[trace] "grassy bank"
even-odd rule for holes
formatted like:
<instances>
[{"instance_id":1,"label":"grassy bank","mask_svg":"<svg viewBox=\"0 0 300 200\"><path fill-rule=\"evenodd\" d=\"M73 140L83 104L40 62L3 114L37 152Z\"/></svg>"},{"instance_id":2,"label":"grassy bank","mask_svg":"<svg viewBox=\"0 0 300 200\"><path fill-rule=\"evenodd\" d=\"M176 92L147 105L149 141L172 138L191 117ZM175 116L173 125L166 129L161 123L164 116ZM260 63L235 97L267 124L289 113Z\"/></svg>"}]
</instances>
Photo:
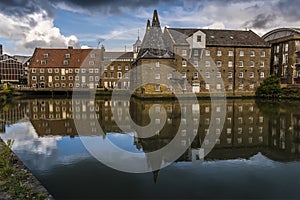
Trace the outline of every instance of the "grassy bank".
<instances>
[{"instance_id":1,"label":"grassy bank","mask_svg":"<svg viewBox=\"0 0 300 200\"><path fill-rule=\"evenodd\" d=\"M37 185L38 182L33 176L24 166L18 159L11 151L9 146L13 145L14 142L8 141L8 145L5 145L3 141L0 138L0 199L50 199L50 198L46 190L42 187Z\"/></svg>"}]
</instances>

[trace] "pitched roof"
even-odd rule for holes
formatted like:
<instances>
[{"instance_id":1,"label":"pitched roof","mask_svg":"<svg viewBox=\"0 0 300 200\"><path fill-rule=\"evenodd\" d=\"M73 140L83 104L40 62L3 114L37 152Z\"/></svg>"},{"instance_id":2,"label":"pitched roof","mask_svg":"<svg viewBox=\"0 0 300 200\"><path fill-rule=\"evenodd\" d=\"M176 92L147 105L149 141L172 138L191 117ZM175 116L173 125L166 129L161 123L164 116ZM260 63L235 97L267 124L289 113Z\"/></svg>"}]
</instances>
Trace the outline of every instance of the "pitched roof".
<instances>
[{"instance_id":1,"label":"pitched roof","mask_svg":"<svg viewBox=\"0 0 300 200\"><path fill-rule=\"evenodd\" d=\"M264 39L264 40L268 42L269 41L275 40L283 38L290 37L288 36L300 35L300 28L277 28L279 29L275 29L271 31L270 31L261 37Z\"/></svg>"},{"instance_id":2,"label":"pitched roof","mask_svg":"<svg viewBox=\"0 0 300 200\"><path fill-rule=\"evenodd\" d=\"M152 27L150 24L149 19L147 22L147 26L144 38L143 39L141 48L137 57L137 59L144 58L172 58L173 54L167 50L167 47L165 43L163 38L163 34L160 25L157 12L155 9L153 16L152 23Z\"/></svg>"},{"instance_id":3,"label":"pitched roof","mask_svg":"<svg viewBox=\"0 0 300 200\"><path fill-rule=\"evenodd\" d=\"M195 33L195 32L200 31L206 34L206 45L211 46L265 46L267 47L268 45L263 39L252 31L250 29L249 31L235 30L212 29L191 29L171 28L167 28L176 44L188 44L186 40L189 37Z\"/></svg>"},{"instance_id":4,"label":"pitched roof","mask_svg":"<svg viewBox=\"0 0 300 200\"><path fill-rule=\"evenodd\" d=\"M89 54L94 50L90 49L75 49L71 48L63 49L54 49L40 48L36 48L31 60L30 65L30 67L39 67L43 66L41 63L42 60L46 60L46 65L44 66L50 67L60 67L64 65L64 60L68 60L68 66L71 67L80 67ZM70 54L70 58L66 58L66 54ZM48 56L44 57L44 54L48 54ZM99 51L101 50L96 50Z\"/></svg>"},{"instance_id":5,"label":"pitched roof","mask_svg":"<svg viewBox=\"0 0 300 200\"><path fill-rule=\"evenodd\" d=\"M112 58L119 59L117 58L126 59L133 59L133 52L106 52L105 50L104 55L104 59L107 58Z\"/></svg>"}]
</instances>

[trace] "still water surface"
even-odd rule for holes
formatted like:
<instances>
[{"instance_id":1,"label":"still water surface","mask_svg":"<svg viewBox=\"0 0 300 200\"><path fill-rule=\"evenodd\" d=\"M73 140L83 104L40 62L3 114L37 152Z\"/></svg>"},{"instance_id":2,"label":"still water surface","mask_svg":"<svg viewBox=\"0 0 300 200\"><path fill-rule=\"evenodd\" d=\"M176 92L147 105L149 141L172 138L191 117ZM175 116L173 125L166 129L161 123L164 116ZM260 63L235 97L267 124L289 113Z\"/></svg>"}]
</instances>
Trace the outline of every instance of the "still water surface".
<instances>
[{"instance_id":1,"label":"still water surface","mask_svg":"<svg viewBox=\"0 0 300 200\"><path fill-rule=\"evenodd\" d=\"M212 142L205 139L210 123L220 123L220 119L211 117L212 110L217 108L212 108L210 102L205 100L200 100L198 107L187 102L181 107L176 101L139 101L133 99L129 102L112 102L108 100L98 99L88 103L83 100L78 99L77 103L69 99L29 99L25 100L14 100L13 104L7 105L0 110L1 127L0 135L3 140L14 140L13 150L31 171L56 199L69 199L145 198L274 198L286 199L290 198L299 199L300 171L300 117L299 102L295 101L273 102L261 102L254 100L227 100L226 113L224 126L222 130L213 130L220 135L213 150L201 161L195 160L202 145L206 145ZM183 131L181 146L187 146L187 150L176 162L165 168L151 173L134 174L117 171L106 166L91 156L82 143L81 139L92 139L96 141L108 139L121 148L131 152L140 153L150 152L161 148L169 143L177 132L180 121L184 120L184 116L200 112L200 118L194 118L193 123L198 127L193 130L195 137L194 141L186 140ZM138 133L123 133L116 124L111 111L115 109L124 125L129 124L130 119L125 114L128 110L132 118L137 124L144 126L150 123L149 110L154 104L154 111L158 113L156 121L158 124L164 120L159 119L161 108L165 109L167 117L162 129L154 137L142 139L138 137ZM74 122L74 117L87 122L88 128L84 135L78 136ZM95 124L90 122L96 117L105 134L99 135ZM85 113L87 109L94 109L96 116L90 116ZM78 109L81 114L75 115L73 109ZM84 107L88 104L93 106Z\"/></svg>"}]
</instances>

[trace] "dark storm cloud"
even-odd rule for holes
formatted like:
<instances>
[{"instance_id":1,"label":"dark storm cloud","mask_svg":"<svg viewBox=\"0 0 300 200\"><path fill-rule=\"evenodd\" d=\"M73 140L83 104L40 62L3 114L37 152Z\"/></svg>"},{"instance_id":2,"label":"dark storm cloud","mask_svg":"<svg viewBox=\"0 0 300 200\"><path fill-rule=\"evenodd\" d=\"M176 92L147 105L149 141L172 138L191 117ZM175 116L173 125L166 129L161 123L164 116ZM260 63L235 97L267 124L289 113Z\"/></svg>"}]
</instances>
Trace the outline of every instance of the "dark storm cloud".
<instances>
[{"instance_id":1,"label":"dark storm cloud","mask_svg":"<svg viewBox=\"0 0 300 200\"><path fill-rule=\"evenodd\" d=\"M80 8L88 10L94 13L111 14L118 14L122 13L123 9L126 8L124 9L134 10L138 8L156 6L160 4L161 3L175 2L176 1L168 0L100 0L102 1L96 0L62 0L64 1L58 0L49 0L55 5L60 5L58 4L64 3L69 6L76 8Z\"/></svg>"},{"instance_id":2,"label":"dark storm cloud","mask_svg":"<svg viewBox=\"0 0 300 200\"><path fill-rule=\"evenodd\" d=\"M299 21L300 17L300 11L299 13L300 7L300 1L298 0L280 0L277 5L280 12L282 13L283 17L291 21Z\"/></svg>"},{"instance_id":3,"label":"dark storm cloud","mask_svg":"<svg viewBox=\"0 0 300 200\"><path fill-rule=\"evenodd\" d=\"M6 15L11 16L19 17L20 18L25 17L29 14L38 13L42 13L42 11L45 11L43 17L53 17L54 14L52 5L47 1L45 0L1 0L0 3L0 12Z\"/></svg>"},{"instance_id":4,"label":"dark storm cloud","mask_svg":"<svg viewBox=\"0 0 300 200\"><path fill-rule=\"evenodd\" d=\"M252 28L256 28L261 29L268 28L270 27L272 22L275 20L276 16L273 14L260 14L258 15L252 20L247 21L244 25L245 27Z\"/></svg>"}]
</instances>

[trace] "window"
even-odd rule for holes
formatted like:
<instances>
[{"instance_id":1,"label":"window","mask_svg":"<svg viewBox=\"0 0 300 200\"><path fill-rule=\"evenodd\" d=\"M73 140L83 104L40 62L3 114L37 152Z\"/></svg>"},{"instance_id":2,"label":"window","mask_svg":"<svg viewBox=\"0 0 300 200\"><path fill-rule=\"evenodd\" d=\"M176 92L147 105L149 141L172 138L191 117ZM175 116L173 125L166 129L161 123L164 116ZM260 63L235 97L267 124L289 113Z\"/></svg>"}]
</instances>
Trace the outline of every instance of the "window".
<instances>
[{"instance_id":1,"label":"window","mask_svg":"<svg viewBox=\"0 0 300 200\"><path fill-rule=\"evenodd\" d=\"M32 80L35 81L36 81L36 76L32 76Z\"/></svg>"},{"instance_id":2,"label":"window","mask_svg":"<svg viewBox=\"0 0 300 200\"><path fill-rule=\"evenodd\" d=\"M40 73L44 73L44 69L40 69Z\"/></svg>"},{"instance_id":3,"label":"window","mask_svg":"<svg viewBox=\"0 0 300 200\"><path fill-rule=\"evenodd\" d=\"M86 69L81 69L81 73L86 73Z\"/></svg>"},{"instance_id":4,"label":"window","mask_svg":"<svg viewBox=\"0 0 300 200\"><path fill-rule=\"evenodd\" d=\"M221 88L221 84L217 84L216 87L217 90L221 90L222 86Z\"/></svg>"},{"instance_id":5,"label":"window","mask_svg":"<svg viewBox=\"0 0 300 200\"><path fill-rule=\"evenodd\" d=\"M160 62L158 60L156 63L156 67L160 67Z\"/></svg>"},{"instance_id":6,"label":"window","mask_svg":"<svg viewBox=\"0 0 300 200\"><path fill-rule=\"evenodd\" d=\"M55 73L59 73L59 69L57 68L55 68Z\"/></svg>"},{"instance_id":7,"label":"window","mask_svg":"<svg viewBox=\"0 0 300 200\"><path fill-rule=\"evenodd\" d=\"M55 80L59 80L59 76L55 76Z\"/></svg>"},{"instance_id":8,"label":"window","mask_svg":"<svg viewBox=\"0 0 300 200\"><path fill-rule=\"evenodd\" d=\"M66 80L65 76L61 76L61 80Z\"/></svg>"},{"instance_id":9,"label":"window","mask_svg":"<svg viewBox=\"0 0 300 200\"><path fill-rule=\"evenodd\" d=\"M93 61L89 61L89 65L94 65L96 63Z\"/></svg>"},{"instance_id":10,"label":"window","mask_svg":"<svg viewBox=\"0 0 300 200\"><path fill-rule=\"evenodd\" d=\"M89 73L93 73L95 71L93 69L89 69Z\"/></svg>"},{"instance_id":11,"label":"window","mask_svg":"<svg viewBox=\"0 0 300 200\"><path fill-rule=\"evenodd\" d=\"M264 67L264 61L261 61L260 63L260 67Z\"/></svg>"},{"instance_id":12,"label":"window","mask_svg":"<svg viewBox=\"0 0 300 200\"><path fill-rule=\"evenodd\" d=\"M71 56L70 53L69 53L65 54L66 59L67 58L71 58L69 57Z\"/></svg>"},{"instance_id":13,"label":"window","mask_svg":"<svg viewBox=\"0 0 300 200\"><path fill-rule=\"evenodd\" d=\"M194 61L194 66L197 67L198 67L198 61Z\"/></svg>"},{"instance_id":14,"label":"window","mask_svg":"<svg viewBox=\"0 0 300 200\"><path fill-rule=\"evenodd\" d=\"M255 62L254 61L250 61L250 67L254 67L255 66Z\"/></svg>"},{"instance_id":15,"label":"window","mask_svg":"<svg viewBox=\"0 0 300 200\"><path fill-rule=\"evenodd\" d=\"M90 56L90 58L95 58L96 57L94 53L91 53Z\"/></svg>"},{"instance_id":16,"label":"window","mask_svg":"<svg viewBox=\"0 0 300 200\"><path fill-rule=\"evenodd\" d=\"M118 78L122 78L122 72L118 72L117 74Z\"/></svg>"},{"instance_id":17,"label":"window","mask_svg":"<svg viewBox=\"0 0 300 200\"><path fill-rule=\"evenodd\" d=\"M220 50L217 51L217 56L222 56L222 51Z\"/></svg>"},{"instance_id":18,"label":"window","mask_svg":"<svg viewBox=\"0 0 300 200\"><path fill-rule=\"evenodd\" d=\"M250 78L254 78L254 72L250 72Z\"/></svg>"},{"instance_id":19,"label":"window","mask_svg":"<svg viewBox=\"0 0 300 200\"><path fill-rule=\"evenodd\" d=\"M232 72L228 72L228 78L232 78L233 77L233 73Z\"/></svg>"},{"instance_id":20,"label":"window","mask_svg":"<svg viewBox=\"0 0 300 200\"><path fill-rule=\"evenodd\" d=\"M233 56L233 51L228 51L228 56Z\"/></svg>"},{"instance_id":21,"label":"window","mask_svg":"<svg viewBox=\"0 0 300 200\"><path fill-rule=\"evenodd\" d=\"M198 79L198 72L194 72L194 79Z\"/></svg>"},{"instance_id":22,"label":"window","mask_svg":"<svg viewBox=\"0 0 300 200\"><path fill-rule=\"evenodd\" d=\"M254 50L250 51L250 56L253 57L255 56L255 52L253 51Z\"/></svg>"},{"instance_id":23,"label":"window","mask_svg":"<svg viewBox=\"0 0 300 200\"><path fill-rule=\"evenodd\" d=\"M43 58L48 58L49 54L47 53L46 52L43 56L45 57Z\"/></svg>"},{"instance_id":24,"label":"window","mask_svg":"<svg viewBox=\"0 0 300 200\"><path fill-rule=\"evenodd\" d=\"M289 44L287 42L285 45L285 52L288 52L289 46Z\"/></svg>"},{"instance_id":25,"label":"window","mask_svg":"<svg viewBox=\"0 0 300 200\"><path fill-rule=\"evenodd\" d=\"M186 60L182 60L182 67L186 67L187 65L187 64Z\"/></svg>"},{"instance_id":26,"label":"window","mask_svg":"<svg viewBox=\"0 0 300 200\"><path fill-rule=\"evenodd\" d=\"M221 67L222 65L222 61L217 61L216 65L217 63L217 67Z\"/></svg>"},{"instance_id":27,"label":"window","mask_svg":"<svg viewBox=\"0 0 300 200\"><path fill-rule=\"evenodd\" d=\"M182 56L186 56L187 55L187 51L186 50L182 50L181 54Z\"/></svg>"},{"instance_id":28,"label":"window","mask_svg":"<svg viewBox=\"0 0 300 200\"><path fill-rule=\"evenodd\" d=\"M249 87L250 89L254 89L255 87L255 85L254 84L250 84Z\"/></svg>"},{"instance_id":29,"label":"window","mask_svg":"<svg viewBox=\"0 0 300 200\"><path fill-rule=\"evenodd\" d=\"M208 50L206 50L205 53L206 56L210 56L210 51Z\"/></svg>"},{"instance_id":30,"label":"window","mask_svg":"<svg viewBox=\"0 0 300 200\"><path fill-rule=\"evenodd\" d=\"M210 67L211 65L210 61L206 61L205 64L206 67Z\"/></svg>"},{"instance_id":31,"label":"window","mask_svg":"<svg viewBox=\"0 0 300 200\"><path fill-rule=\"evenodd\" d=\"M210 72L206 72L205 75L206 78L210 78Z\"/></svg>"},{"instance_id":32,"label":"window","mask_svg":"<svg viewBox=\"0 0 300 200\"><path fill-rule=\"evenodd\" d=\"M195 49L194 52L194 56L198 56L199 54L199 53L198 49Z\"/></svg>"},{"instance_id":33,"label":"window","mask_svg":"<svg viewBox=\"0 0 300 200\"><path fill-rule=\"evenodd\" d=\"M239 67L243 67L244 66L243 61L240 61L239 63Z\"/></svg>"},{"instance_id":34,"label":"window","mask_svg":"<svg viewBox=\"0 0 300 200\"><path fill-rule=\"evenodd\" d=\"M110 67L110 70L114 70L114 66L112 64Z\"/></svg>"},{"instance_id":35,"label":"window","mask_svg":"<svg viewBox=\"0 0 300 200\"><path fill-rule=\"evenodd\" d=\"M69 69L69 73L73 73L73 69Z\"/></svg>"},{"instance_id":36,"label":"window","mask_svg":"<svg viewBox=\"0 0 300 200\"><path fill-rule=\"evenodd\" d=\"M48 69L48 73L52 73L52 69Z\"/></svg>"},{"instance_id":37,"label":"window","mask_svg":"<svg viewBox=\"0 0 300 200\"><path fill-rule=\"evenodd\" d=\"M233 89L233 85L232 84L228 84L228 90L232 90Z\"/></svg>"},{"instance_id":38,"label":"window","mask_svg":"<svg viewBox=\"0 0 300 200\"><path fill-rule=\"evenodd\" d=\"M75 76L75 80L78 81L79 81L79 76Z\"/></svg>"},{"instance_id":39,"label":"window","mask_svg":"<svg viewBox=\"0 0 300 200\"><path fill-rule=\"evenodd\" d=\"M61 84L57 83L56 82L55 87L60 87L60 85Z\"/></svg>"},{"instance_id":40,"label":"window","mask_svg":"<svg viewBox=\"0 0 300 200\"><path fill-rule=\"evenodd\" d=\"M125 70L129 70L129 66L127 65L125 65Z\"/></svg>"},{"instance_id":41,"label":"window","mask_svg":"<svg viewBox=\"0 0 300 200\"><path fill-rule=\"evenodd\" d=\"M110 75L111 78L114 78L114 72L111 72Z\"/></svg>"},{"instance_id":42,"label":"window","mask_svg":"<svg viewBox=\"0 0 300 200\"><path fill-rule=\"evenodd\" d=\"M104 72L104 78L107 78L108 77L108 73L106 72Z\"/></svg>"},{"instance_id":43,"label":"window","mask_svg":"<svg viewBox=\"0 0 300 200\"><path fill-rule=\"evenodd\" d=\"M216 78L221 78L221 72L217 72L216 74Z\"/></svg>"},{"instance_id":44,"label":"window","mask_svg":"<svg viewBox=\"0 0 300 200\"><path fill-rule=\"evenodd\" d=\"M99 81L99 76L95 76L95 81Z\"/></svg>"},{"instance_id":45,"label":"window","mask_svg":"<svg viewBox=\"0 0 300 200\"><path fill-rule=\"evenodd\" d=\"M64 87L65 87L65 83L62 83L61 86Z\"/></svg>"},{"instance_id":46,"label":"window","mask_svg":"<svg viewBox=\"0 0 300 200\"><path fill-rule=\"evenodd\" d=\"M197 37L197 42L201 42L201 36L199 34Z\"/></svg>"},{"instance_id":47,"label":"window","mask_svg":"<svg viewBox=\"0 0 300 200\"><path fill-rule=\"evenodd\" d=\"M243 78L243 72L240 72L239 74L239 78Z\"/></svg>"},{"instance_id":48,"label":"window","mask_svg":"<svg viewBox=\"0 0 300 200\"><path fill-rule=\"evenodd\" d=\"M264 78L265 76L264 77L264 72L260 72L260 78Z\"/></svg>"},{"instance_id":49,"label":"window","mask_svg":"<svg viewBox=\"0 0 300 200\"><path fill-rule=\"evenodd\" d=\"M266 56L266 52L265 51L261 51L261 57L265 57Z\"/></svg>"},{"instance_id":50,"label":"window","mask_svg":"<svg viewBox=\"0 0 300 200\"><path fill-rule=\"evenodd\" d=\"M93 76L89 76L89 81L93 81L94 79L94 77Z\"/></svg>"},{"instance_id":51,"label":"window","mask_svg":"<svg viewBox=\"0 0 300 200\"><path fill-rule=\"evenodd\" d=\"M233 67L233 62L231 61L228 62L228 67Z\"/></svg>"},{"instance_id":52,"label":"window","mask_svg":"<svg viewBox=\"0 0 300 200\"><path fill-rule=\"evenodd\" d=\"M98 74L99 73L99 69L95 69L95 73Z\"/></svg>"},{"instance_id":53,"label":"window","mask_svg":"<svg viewBox=\"0 0 300 200\"><path fill-rule=\"evenodd\" d=\"M69 83L69 87L72 88L73 87L73 83Z\"/></svg>"},{"instance_id":54,"label":"window","mask_svg":"<svg viewBox=\"0 0 300 200\"><path fill-rule=\"evenodd\" d=\"M186 72L182 72L182 78L186 78Z\"/></svg>"},{"instance_id":55,"label":"window","mask_svg":"<svg viewBox=\"0 0 300 200\"><path fill-rule=\"evenodd\" d=\"M208 90L210 89L210 85L209 84L205 84L205 89Z\"/></svg>"},{"instance_id":56,"label":"window","mask_svg":"<svg viewBox=\"0 0 300 200\"><path fill-rule=\"evenodd\" d=\"M160 73L155 73L155 79L160 79Z\"/></svg>"},{"instance_id":57,"label":"window","mask_svg":"<svg viewBox=\"0 0 300 200\"><path fill-rule=\"evenodd\" d=\"M47 61L45 60L41 60L41 65L46 65Z\"/></svg>"},{"instance_id":58,"label":"window","mask_svg":"<svg viewBox=\"0 0 300 200\"><path fill-rule=\"evenodd\" d=\"M69 61L68 63L68 60L64 60L63 63L63 65L68 65Z\"/></svg>"},{"instance_id":59,"label":"window","mask_svg":"<svg viewBox=\"0 0 300 200\"><path fill-rule=\"evenodd\" d=\"M240 51L240 56L243 57L244 55L244 51Z\"/></svg>"},{"instance_id":60,"label":"window","mask_svg":"<svg viewBox=\"0 0 300 200\"><path fill-rule=\"evenodd\" d=\"M69 80L73 80L73 76L69 76L68 78Z\"/></svg>"},{"instance_id":61,"label":"window","mask_svg":"<svg viewBox=\"0 0 300 200\"><path fill-rule=\"evenodd\" d=\"M240 84L239 87L240 90L243 90L244 86L244 84Z\"/></svg>"},{"instance_id":62,"label":"window","mask_svg":"<svg viewBox=\"0 0 300 200\"><path fill-rule=\"evenodd\" d=\"M36 73L36 69L32 69L32 73Z\"/></svg>"},{"instance_id":63,"label":"window","mask_svg":"<svg viewBox=\"0 0 300 200\"><path fill-rule=\"evenodd\" d=\"M156 84L155 87L155 91L160 91L160 84Z\"/></svg>"},{"instance_id":64,"label":"window","mask_svg":"<svg viewBox=\"0 0 300 200\"><path fill-rule=\"evenodd\" d=\"M167 75L167 79L172 79L172 73L170 73Z\"/></svg>"}]
</instances>

